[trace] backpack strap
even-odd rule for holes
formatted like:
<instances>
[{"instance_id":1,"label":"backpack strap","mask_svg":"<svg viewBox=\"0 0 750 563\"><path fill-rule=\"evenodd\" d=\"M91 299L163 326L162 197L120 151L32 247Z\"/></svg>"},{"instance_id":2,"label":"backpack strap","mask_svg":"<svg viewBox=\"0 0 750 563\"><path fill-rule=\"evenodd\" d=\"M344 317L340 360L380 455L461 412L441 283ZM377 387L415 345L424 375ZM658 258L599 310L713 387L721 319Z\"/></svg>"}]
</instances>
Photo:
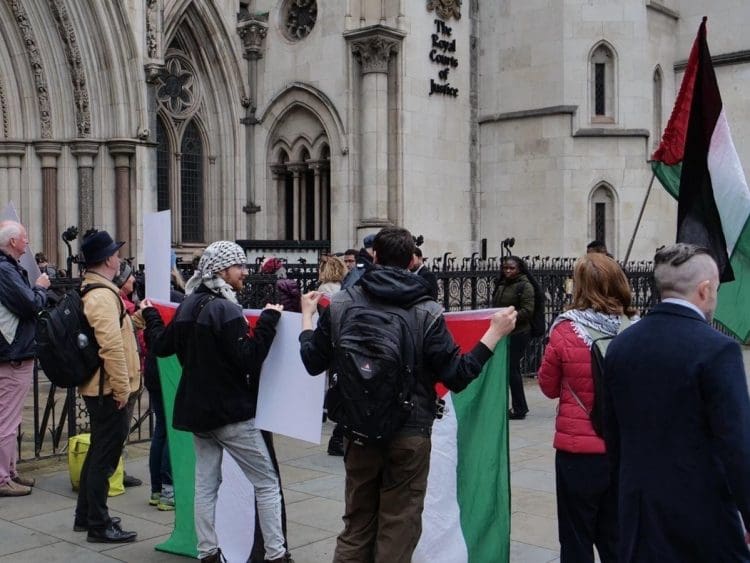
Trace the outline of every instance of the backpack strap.
<instances>
[{"instance_id":1,"label":"backpack strap","mask_svg":"<svg viewBox=\"0 0 750 563\"><path fill-rule=\"evenodd\" d=\"M81 290L81 298L89 292L95 289L102 288L109 290L116 296L120 309L119 324L122 329L124 319L127 313L119 293L117 292L109 286L101 283L92 283L90 284L86 284ZM99 378L99 404L101 405L103 401L104 378L101 372ZM99 370L103 372L103 365Z\"/></svg>"},{"instance_id":2,"label":"backpack strap","mask_svg":"<svg viewBox=\"0 0 750 563\"><path fill-rule=\"evenodd\" d=\"M117 292L109 286L101 283L89 283L82 287L81 293L81 297L82 297L92 290L95 289L102 288L106 289L110 291L115 295L120 306L120 313L119 320L121 329L123 324L124 319L127 314L124 305L120 296L118 292Z\"/></svg>"}]
</instances>

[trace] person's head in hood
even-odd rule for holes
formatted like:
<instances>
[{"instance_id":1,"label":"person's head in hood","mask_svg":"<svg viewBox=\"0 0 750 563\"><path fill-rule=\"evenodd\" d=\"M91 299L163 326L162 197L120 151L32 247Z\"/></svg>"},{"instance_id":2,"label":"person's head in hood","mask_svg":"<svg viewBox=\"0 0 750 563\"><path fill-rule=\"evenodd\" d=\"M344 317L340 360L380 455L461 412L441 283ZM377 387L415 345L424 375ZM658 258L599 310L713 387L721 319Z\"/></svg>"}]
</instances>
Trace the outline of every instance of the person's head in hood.
<instances>
[{"instance_id":1,"label":"person's head in hood","mask_svg":"<svg viewBox=\"0 0 750 563\"><path fill-rule=\"evenodd\" d=\"M186 294L190 295L194 291L201 285L233 302L237 303L235 291L241 291L244 286L244 281L247 276L246 256L244 250L234 242L228 241L217 241L208 246L203 253L193 275L186 285Z\"/></svg>"}]
</instances>

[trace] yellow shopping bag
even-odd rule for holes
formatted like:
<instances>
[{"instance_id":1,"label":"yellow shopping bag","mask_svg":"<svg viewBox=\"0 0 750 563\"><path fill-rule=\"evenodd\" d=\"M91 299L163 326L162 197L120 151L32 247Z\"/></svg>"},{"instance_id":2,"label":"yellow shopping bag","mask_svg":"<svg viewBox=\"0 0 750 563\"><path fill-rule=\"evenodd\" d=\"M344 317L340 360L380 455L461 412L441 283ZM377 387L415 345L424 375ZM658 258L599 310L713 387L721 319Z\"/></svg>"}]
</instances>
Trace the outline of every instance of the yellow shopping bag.
<instances>
[{"instance_id":1,"label":"yellow shopping bag","mask_svg":"<svg viewBox=\"0 0 750 563\"><path fill-rule=\"evenodd\" d=\"M73 490L77 491L79 487L81 471L87 454L89 449L91 437L89 433L85 433L70 437L68 443L68 459L69 473ZM124 471L124 464L122 456L121 456L115 472L109 479L109 492L108 496L112 497L124 494L125 490L123 483Z\"/></svg>"}]
</instances>

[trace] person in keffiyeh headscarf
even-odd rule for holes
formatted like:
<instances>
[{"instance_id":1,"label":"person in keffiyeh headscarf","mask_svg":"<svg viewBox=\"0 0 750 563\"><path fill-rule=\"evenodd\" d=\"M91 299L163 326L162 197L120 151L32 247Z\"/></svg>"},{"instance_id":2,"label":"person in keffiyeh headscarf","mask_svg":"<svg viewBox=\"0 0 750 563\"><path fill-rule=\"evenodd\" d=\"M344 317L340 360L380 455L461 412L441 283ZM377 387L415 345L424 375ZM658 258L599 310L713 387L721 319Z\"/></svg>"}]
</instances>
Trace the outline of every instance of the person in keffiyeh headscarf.
<instances>
[{"instance_id":1,"label":"person in keffiyeh headscarf","mask_svg":"<svg viewBox=\"0 0 750 563\"><path fill-rule=\"evenodd\" d=\"M187 297L178 308L171 323L165 327L157 310L144 301L143 316L147 323L146 336L148 346L159 356L177 355L183 369L175 400L172 427L193 433L196 459L194 510L199 556L202 561L217 562L223 559L215 528L215 512L218 488L221 481L221 460L224 451L234 459L253 485L256 493L257 518L262 530L265 560L281 562L287 556L282 521L282 501L279 476L271 454L260 430L255 425L256 406L261 368L274 338L282 305L265 305L251 336L235 292L242 289L247 274L246 257L241 247L230 241L218 241L207 247L186 287Z\"/></svg>"}]
</instances>

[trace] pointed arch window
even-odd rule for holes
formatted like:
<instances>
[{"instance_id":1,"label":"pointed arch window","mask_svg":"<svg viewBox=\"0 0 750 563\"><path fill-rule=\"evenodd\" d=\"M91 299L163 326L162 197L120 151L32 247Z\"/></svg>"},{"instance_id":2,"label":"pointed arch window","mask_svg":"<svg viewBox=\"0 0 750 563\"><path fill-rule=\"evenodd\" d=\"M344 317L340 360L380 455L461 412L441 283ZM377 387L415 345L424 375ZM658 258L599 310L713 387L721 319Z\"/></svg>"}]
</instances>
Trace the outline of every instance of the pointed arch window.
<instances>
[{"instance_id":1,"label":"pointed arch window","mask_svg":"<svg viewBox=\"0 0 750 563\"><path fill-rule=\"evenodd\" d=\"M592 123L615 123L616 94L616 83L615 79L616 63L614 51L607 45L602 43L593 50L590 57L590 96L591 118Z\"/></svg>"},{"instance_id":2,"label":"pointed arch window","mask_svg":"<svg viewBox=\"0 0 750 563\"><path fill-rule=\"evenodd\" d=\"M654 147L658 146L661 140L662 130L662 121L663 117L662 112L662 95L663 87L662 74L658 65L654 71L653 78L653 140L652 142Z\"/></svg>"},{"instance_id":3,"label":"pointed arch window","mask_svg":"<svg viewBox=\"0 0 750 563\"><path fill-rule=\"evenodd\" d=\"M604 241L608 249L613 253L615 252L615 202L614 192L608 184L601 183L591 194L590 199L590 215L589 238Z\"/></svg>"},{"instance_id":4,"label":"pointed arch window","mask_svg":"<svg viewBox=\"0 0 750 563\"><path fill-rule=\"evenodd\" d=\"M184 130L181 145L181 171L180 178L181 226L182 242L203 242L204 236L204 222L203 213L204 209L203 178L203 145L200 131L193 119Z\"/></svg>"}]
</instances>

